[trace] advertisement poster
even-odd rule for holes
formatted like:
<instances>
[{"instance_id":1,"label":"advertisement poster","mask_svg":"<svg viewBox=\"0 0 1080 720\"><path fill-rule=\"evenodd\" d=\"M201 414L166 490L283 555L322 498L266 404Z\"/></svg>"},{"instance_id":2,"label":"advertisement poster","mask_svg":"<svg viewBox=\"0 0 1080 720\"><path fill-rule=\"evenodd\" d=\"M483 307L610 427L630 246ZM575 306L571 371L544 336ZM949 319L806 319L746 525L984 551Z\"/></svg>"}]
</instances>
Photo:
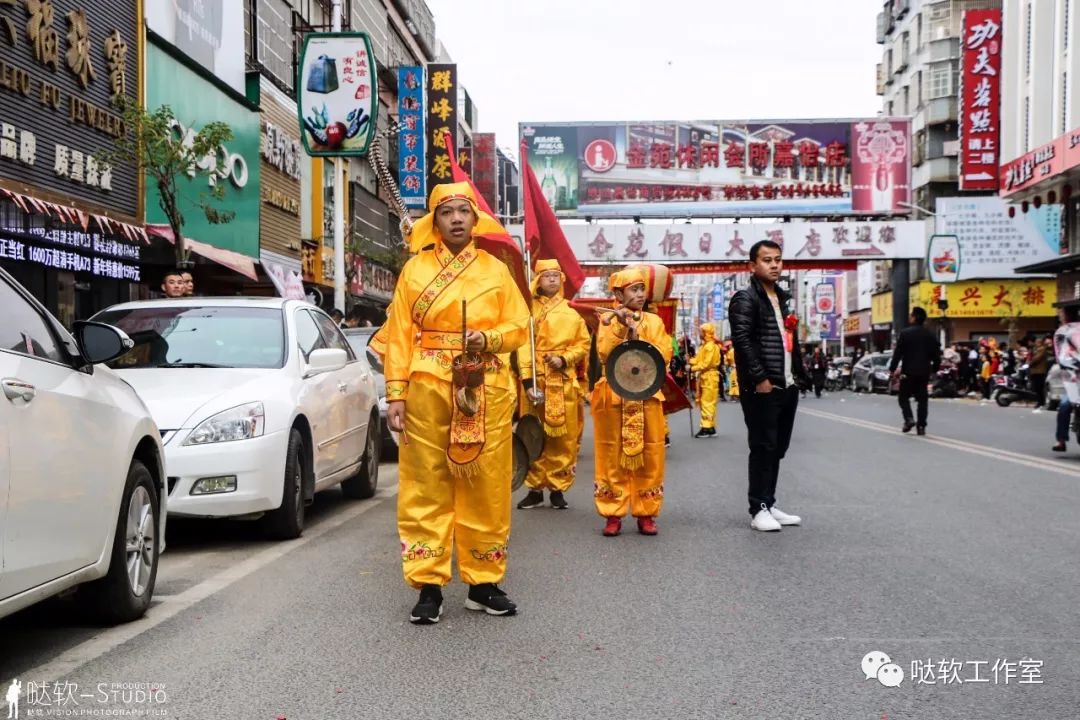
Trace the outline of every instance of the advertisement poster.
<instances>
[{"instance_id":1,"label":"advertisement poster","mask_svg":"<svg viewBox=\"0 0 1080 720\"><path fill-rule=\"evenodd\" d=\"M365 156L374 135L378 108L377 70L369 37L360 31L337 33L312 33L305 35L299 68L298 111L305 150L310 156Z\"/></svg>"},{"instance_id":2,"label":"advertisement poster","mask_svg":"<svg viewBox=\"0 0 1080 720\"><path fill-rule=\"evenodd\" d=\"M1002 11L998 9L985 10L968 10L963 13L963 37L962 42L960 130L961 149L959 181L961 190L998 190L1000 157L999 153L1001 76L1002 67L1001 44Z\"/></svg>"},{"instance_id":3,"label":"advertisement poster","mask_svg":"<svg viewBox=\"0 0 1080 720\"><path fill-rule=\"evenodd\" d=\"M451 181L451 165L444 134L449 133L455 148L457 148L457 100L458 96L457 77L457 69L455 64L429 64L426 81L427 121L427 184L429 189L437 184Z\"/></svg>"},{"instance_id":4,"label":"advertisement poster","mask_svg":"<svg viewBox=\"0 0 1080 720\"><path fill-rule=\"evenodd\" d=\"M1031 207L1027 213L1017 212L1009 218L1006 202L995 196L941 198L937 199L936 230L939 236L956 236L956 246L950 256L958 261L959 271L954 280L981 278L1014 278L1017 267L1054 259L1059 256L1062 227L1062 205L1047 203L1038 208ZM931 265L946 261L943 252L932 250L930 257ZM950 282L943 277L937 282Z\"/></svg>"},{"instance_id":5,"label":"advertisement poster","mask_svg":"<svg viewBox=\"0 0 1080 720\"><path fill-rule=\"evenodd\" d=\"M422 208L426 206L426 170L424 100L423 91L424 75L422 66L403 66L398 69L399 161L400 194L407 208Z\"/></svg>"},{"instance_id":6,"label":"advertisement poster","mask_svg":"<svg viewBox=\"0 0 1080 720\"><path fill-rule=\"evenodd\" d=\"M560 217L810 216L896 214L904 211L901 203L910 202L910 121L903 119L726 122L526 123L518 127L522 139L528 144L530 165L542 184L548 202Z\"/></svg>"},{"instance_id":7,"label":"advertisement poster","mask_svg":"<svg viewBox=\"0 0 1080 720\"><path fill-rule=\"evenodd\" d=\"M225 28L245 27L245 5L234 0L169 0L143 3L146 24L152 31L241 94L245 93L245 54L244 43L225 38Z\"/></svg>"}]
</instances>

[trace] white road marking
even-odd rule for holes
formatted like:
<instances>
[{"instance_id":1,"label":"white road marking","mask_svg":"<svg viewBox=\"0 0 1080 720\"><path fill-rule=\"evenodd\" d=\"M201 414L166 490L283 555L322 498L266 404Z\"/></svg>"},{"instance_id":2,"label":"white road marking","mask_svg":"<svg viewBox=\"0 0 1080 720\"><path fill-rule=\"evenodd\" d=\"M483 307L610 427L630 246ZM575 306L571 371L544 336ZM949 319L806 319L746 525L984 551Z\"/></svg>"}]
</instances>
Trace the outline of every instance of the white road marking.
<instances>
[{"instance_id":1,"label":"white road marking","mask_svg":"<svg viewBox=\"0 0 1080 720\"><path fill-rule=\"evenodd\" d=\"M155 596L153 606L142 619L106 630L83 642L66 650L51 661L20 673L19 677L31 678L35 681L60 681L69 677L75 670L174 617L181 612L272 563L289 553L340 527L346 523L375 508L396 495L398 485L380 488L375 498L348 509L307 530L299 539L279 543L260 552L178 594L173 595ZM12 678L0 679L0 686L7 687Z\"/></svg>"},{"instance_id":2,"label":"white road marking","mask_svg":"<svg viewBox=\"0 0 1080 720\"><path fill-rule=\"evenodd\" d=\"M1032 468L1080 478L1080 466L1076 467L1065 465L1061 461L1024 454L977 444L952 438L930 435L916 438L918 442L931 444ZM799 409L801 413L895 436L902 434L896 427L875 422L817 410Z\"/></svg>"}]
</instances>

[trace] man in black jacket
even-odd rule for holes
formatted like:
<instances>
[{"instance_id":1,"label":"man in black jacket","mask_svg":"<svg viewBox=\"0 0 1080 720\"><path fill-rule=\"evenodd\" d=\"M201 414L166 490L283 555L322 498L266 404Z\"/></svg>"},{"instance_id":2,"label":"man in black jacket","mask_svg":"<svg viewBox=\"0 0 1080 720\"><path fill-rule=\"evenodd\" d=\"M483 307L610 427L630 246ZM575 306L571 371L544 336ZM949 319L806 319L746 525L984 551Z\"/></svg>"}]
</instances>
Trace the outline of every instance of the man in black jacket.
<instances>
[{"instance_id":1,"label":"man in black jacket","mask_svg":"<svg viewBox=\"0 0 1080 720\"><path fill-rule=\"evenodd\" d=\"M910 316L910 325L900 332L891 359L890 370L894 375L900 367L901 376L899 402L903 415L902 432L906 433L916 426L918 435L925 435L928 415L928 392L927 387L930 376L940 365L941 348L934 334L923 325L928 315L922 307L914 307ZM917 401L917 421L912 419L910 400L913 395Z\"/></svg>"},{"instance_id":2,"label":"man in black jacket","mask_svg":"<svg viewBox=\"0 0 1080 720\"><path fill-rule=\"evenodd\" d=\"M782 525L799 525L801 518L780 511L774 504L780 462L789 447L799 396L796 377L805 379L805 370L795 335L798 328L798 318L789 311L790 296L776 285L782 266L781 247L772 241L759 241L749 251L750 269L753 274L750 285L736 292L730 303L729 315L736 368L741 390L739 398L748 432L749 456L749 483L748 496L752 528L761 531L779 531Z\"/></svg>"}]
</instances>

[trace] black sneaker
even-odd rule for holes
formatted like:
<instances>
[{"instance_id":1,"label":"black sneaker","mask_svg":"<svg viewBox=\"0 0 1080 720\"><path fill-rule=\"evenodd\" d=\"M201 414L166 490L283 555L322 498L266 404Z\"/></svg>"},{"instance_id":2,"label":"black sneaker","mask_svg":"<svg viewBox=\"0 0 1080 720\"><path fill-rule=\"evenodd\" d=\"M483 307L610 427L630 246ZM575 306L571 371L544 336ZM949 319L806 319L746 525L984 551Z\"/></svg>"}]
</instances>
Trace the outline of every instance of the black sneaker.
<instances>
[{"instance_id":1,"label":"black sneaker","mask_svg":"<svg viewBox=\"0 0 1080 720\"><path fill-rule=\"evenodd\" d=\"M665 448L667 448L671 447L671 443L670 436L669 434L666 434L664 444Z\"/></svg>"},{"instance_id":2,"label":"black sneaker","mask_svg":"<svg viewBox=\"0 0 1080 720\"><path fill-rule=\"evenodd\" d=\"M521 510L537 508L542 506L544 501L543 491L534 490L530 490L522 501L518 502L517 509Z\"/></svg>"},{"instance_id":3,"label":"black sneaker","mask_svg":"<svg viewBox=\"0 0 1080 720\"><path fill-rule=\"evenodd\" d=\"M696 438L704 438L709 437L710 434L708 429L704 428L700 428L698 432L693 436Z\"/></svg>"},{"instance_id":4,"label":"black sneaker","mask_svg":"<svg viewBox=\"0 0 1080 720\"><path fill-rule=\"evenodd\" d=\"M438 623L441 616L442 603L443 599L440 586L428 584L422 587L418 601L412 610L410 617L410 623L424 625Z\"/></svg>"},{"instance_id":5,"label":"black sneaker","mask_svg":"<svg viewBox=\"0 0 1080 720\"><path fill-rule=\"evenodd\" d=\"M717 436L717 432L715 428L710 428L708 433L710 437L715 437Z\"/></svg>"},{"instance_id":6,"label":"black sneaker","mask_svg":"<svg viewBox=\"0 0 1080 720\"><path fill-rule=\"evenodd\" d=\"M556 509L568 509L568 504L565 499L563 493L559 491L552 491L550 494L550 502L552 507Z\"/></svg>"},{"instance_id":7,"label":"black sneaker","mask_svg":"<svg viewBox=\"0 0 1080 720\"><path fill-rule=\"evenodd\" d=\"M517 610L516 605L507 597L506 593L498 588L496 584L490 583L485 583L471 586L464 606L469 610L476 611L482 611L490 615L501 616L515 615Z\"/></svg>"},{"instance_id":8,"label":"black sneaker","mask_svg":"<svg viewBox=\"0 0 1080 720\"><path fill-rule=\"evenodd\" d=\"M917 435L920 436L925 436L926 434L926 430L925 426L917 426Z\"/></svg>"}]
</instances>

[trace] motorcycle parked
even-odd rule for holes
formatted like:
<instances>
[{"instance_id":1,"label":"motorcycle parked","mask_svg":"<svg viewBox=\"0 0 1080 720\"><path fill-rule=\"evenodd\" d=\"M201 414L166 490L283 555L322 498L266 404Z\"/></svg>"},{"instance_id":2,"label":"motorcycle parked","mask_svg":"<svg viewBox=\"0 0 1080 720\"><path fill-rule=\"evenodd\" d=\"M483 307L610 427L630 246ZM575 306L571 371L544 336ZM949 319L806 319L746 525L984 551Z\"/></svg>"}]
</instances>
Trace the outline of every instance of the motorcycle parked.
<instances>
[{"instance_id":1,"label":"motorcycle parked","mask_svg":"<svg viewBox=\"0 0 1080 720\"><path fill-rule=\"evenodd\" d=\"M935 375L932 382L930 396L936 398L953 398L959 396L959 372L957 366L951 363L943 363Z\"/></svg>"},{"instance_id":2,"label":"motorcycle parked","mask_svg":"<svg viewBox=\"0 0 1080 720\"><path fill-rule=\"evenodd\" d=\"M1038 398L1037 393L1031 389L1028 380L1029 364L1024 364L1011 376L998 375L993 378L995 384L992 395L996 403L1002 407L1007 407L1013 402L1024 400L1037 402Z\"/></svg>"},{"instance_id":3,"label":"motorcycle parked","mask_svg":"<svg viewBox=\"0 0 1080 720\"><path fill-rule=\"evenodd\" d=\"M844 389L849 388L851 384L851 364L849 358L838 358L833 361L827 370L826 376L825 389L830 392L834 392Z\"/></svg>"}]
</instances>

